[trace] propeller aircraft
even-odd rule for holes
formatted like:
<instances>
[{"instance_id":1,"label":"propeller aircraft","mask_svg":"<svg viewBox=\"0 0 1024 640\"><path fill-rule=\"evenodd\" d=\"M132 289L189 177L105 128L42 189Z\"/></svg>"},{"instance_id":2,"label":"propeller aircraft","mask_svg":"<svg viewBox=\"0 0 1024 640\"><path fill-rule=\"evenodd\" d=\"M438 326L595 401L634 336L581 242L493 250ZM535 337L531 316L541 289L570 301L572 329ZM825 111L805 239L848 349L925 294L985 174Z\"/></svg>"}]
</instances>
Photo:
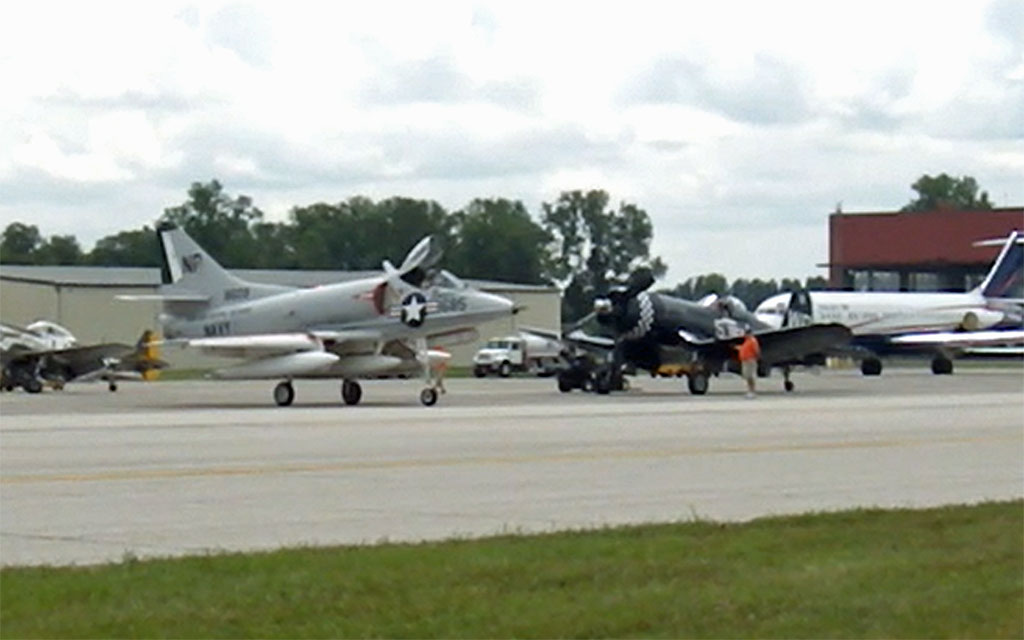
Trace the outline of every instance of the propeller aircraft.
<instances>
[{"instance_id":1,"label":"propeller aircraft","mask_svg":"<svg viewBox=\"0 0 1024 640\"><path fill-rule=\"evenodd\" d=\"M601 395L624 388L623 375L626 368L643 369L654 375L686 375L689 392L697 396L707 393L710 378L727 370L739 373L735 349L742 340L745 327L750 326L761 345L760 372L765 375L772 366L783 369L785 391L795 389L789 375L794 366L823 364L826 352L847 342L852 334L848 328L834 323L813 325L794 313L782 327L774 327L761 321L736 298L711 296L698 303L648 291L655 280L648 270L633 272L626 286L614 288L606 297L595 299L594 312L583 320L595 318L604 335L589 335L578 329L568 331L566 341L584 349L605 354L604 363L589 372L584 364L574 364L560 374L558 383L560 391L591 387Z\"/></svg>"}]
</instances>

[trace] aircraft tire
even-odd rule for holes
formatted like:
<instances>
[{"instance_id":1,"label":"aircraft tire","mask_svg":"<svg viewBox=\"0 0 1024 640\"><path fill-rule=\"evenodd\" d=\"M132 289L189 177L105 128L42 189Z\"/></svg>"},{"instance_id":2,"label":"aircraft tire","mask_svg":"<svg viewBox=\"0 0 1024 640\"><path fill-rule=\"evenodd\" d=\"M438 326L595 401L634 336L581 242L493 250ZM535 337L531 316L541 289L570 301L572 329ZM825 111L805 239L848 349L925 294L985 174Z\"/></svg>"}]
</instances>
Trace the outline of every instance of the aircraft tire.
<instances>
[{"instance_id":1,"label":"aircraft tire","mask_svg":"<svg viewBox=\"0 0 1024 640\"><path fill-rule=\"evenodd\" d=\"M689 392L693 395L704 395L707 393L709 386L709 378L707 374L703 372L695 372L687 375L687 385Z\"/></svg>"},{"instance_id":2,"label":"aircraft tire","mask_svg":"<svg viewBox=\"0 0 1024 640\"><path fill-rule=\"evenodd\" d=\"M943 357L935 357L931 363L931 368L934 375L948 375L953 373L953 364L950 359Z\"/></svg>"},{"instance_id":3,"label":"aircraft tire","mask_svg":"<svg viewBox=\"0 0 1024 640\"><path fill-rule=\"evenodd\" d=\"M882 370L882 362L877 358L865 358L861 364L861 370L863 375L868 376L876 376L881 374Z\"/></svg>"},{"instance_id":4,"label":"aircraft tire","mask_svg":"<svg viewBox=\"0 0 1024 640\"><path fill-rule=\"evenodd\" d=\"M785 380L784 383L784 390L787 392L792 392L795 388L795 384L790 380Z\"/></svg>"},{"instance_id":5,"label":"aircraft tire","mask_svg":"<svg viewBox=\"0 0 1024 640\"><path fill-rule=\"evenodd\" d=\"M573 381L564 376L558 376L557 382L558 390L563 393L568 393L572 391L575 387Z\"/></svg>"},{"instance_id":6,"label":"aircraft tire","mask_svg":"<svg viewBox=\"0 0 1024 640\"><path fill-rule=\"evenodd\" d=\"M38 379L34 378L30 378L24 382L23 387L26 392L33 394L40 393L43 389L43 385Z\"/></svg>"},{"instance_id":7,"label":"aircraft tire","mask_svg":"<svg viewBox=\"0 0 1024 640\"><path fill-rule=\"evenodd\" d=\"M420 398L421 403L425 406L432 406L437 403L438 393L434 388L428 387L421 391Z\"/></svg>"},{"instance_id":8,"label":"aircraft tire","mask_svg":"<svg viewBox=\"0 0 1024 640\"><path fill-rule=\"evenodd\" d=\"M600 395L608 395L612 389L611 373L604 373L597 376L594 382L594 391Z\"/></svg>"},{"instance_id":9,"label":"aircraft tire","mask_svg":"<svg viewBox=\"0 0 1024 640\"><path fill-rule=\"evenodd\" d=\"M278 406L290 406L294 400L295 394L294 388L290 382L281 382L273 389L273 396L275 401Z\"/></svg>"},{"instance_id":10,"label":"aircraft tire","mask_svg":"<svg viewBox=\"0 0 1024 640\"><path fill-rule=\"evenodd\" d=\"M343 400L346 405L357 405L361 399L362 393L361 385L358 382L349 380L343 380L341 387L341 395Z\"/></svg>"},{"instance_id":11,"label":"aircraft tire","mask_svg":"<svg viewBox=\"0 0 1024 640\"><path fill-rule=\"evenodd\" d=\"M113 393L117 391L118 387L117 383L113 381L110 381L108 385L108 390Z\"/></svg>"}]
</instances>

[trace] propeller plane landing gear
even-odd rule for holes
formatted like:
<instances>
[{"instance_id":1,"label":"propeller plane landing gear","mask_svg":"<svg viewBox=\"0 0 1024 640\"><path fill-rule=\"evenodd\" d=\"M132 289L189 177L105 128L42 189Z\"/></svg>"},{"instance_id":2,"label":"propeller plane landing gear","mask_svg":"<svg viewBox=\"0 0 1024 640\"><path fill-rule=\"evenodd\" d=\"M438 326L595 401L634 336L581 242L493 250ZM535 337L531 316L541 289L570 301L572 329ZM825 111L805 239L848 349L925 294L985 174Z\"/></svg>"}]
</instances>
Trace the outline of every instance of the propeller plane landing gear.
<instances>
[{"instance_id":1,"label":"propeller plane landing gear","mask_svg":"<svg viewBox=\"0 0 1024 640\"><path fill-rule=\"evenodd\" d=\"M795 385L790 378L791 370L788 366L783 368L784 383L783 387L786 392L791 392L795 389Z\"/></svg>"},{"instance_id":2,"label":"propeller plane landing gear","mask_svg":"<svg viewBox=\"0 0 1024 640\"><path fill-rule=\"evenodd\" d=\"M692 395L704 395L707 393L709 386L709 377L707 373L703 371L694 371L687 374L687 383L688 389Z\"/></svg>"}]
</instances>

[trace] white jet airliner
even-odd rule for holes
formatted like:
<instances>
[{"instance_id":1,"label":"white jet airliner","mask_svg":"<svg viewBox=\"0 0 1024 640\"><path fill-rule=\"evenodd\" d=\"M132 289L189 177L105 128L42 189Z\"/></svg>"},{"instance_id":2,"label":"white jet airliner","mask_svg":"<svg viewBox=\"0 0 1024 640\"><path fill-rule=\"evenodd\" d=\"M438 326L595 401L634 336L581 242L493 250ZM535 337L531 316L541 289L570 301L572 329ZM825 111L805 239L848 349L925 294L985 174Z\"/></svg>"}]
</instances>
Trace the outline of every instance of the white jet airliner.
<instances>
[{"instance_id":1,"label":"white jet airliner","mask_svg":"<svg viewBox=\"0 0 1024 640\"><path fill-rule=\"evenodd\" d=\"M755 309L759 319L776 327L813 323L841 323L853 331L852 345L859 347L862 373L877 376L883 368L878 355L907 350L924 350L933 354L932 371L937 374L952 373L951 353L965 347L1024 343L1024 331L1020 327L1024 302L1024 236L1015 230L1005 241L1003 248L983 282L976 288L965 293L808 291L781 293L766 299ZM996 331L980 331L1015 324L1015 329Z\"/></svg>"}]
</instances>

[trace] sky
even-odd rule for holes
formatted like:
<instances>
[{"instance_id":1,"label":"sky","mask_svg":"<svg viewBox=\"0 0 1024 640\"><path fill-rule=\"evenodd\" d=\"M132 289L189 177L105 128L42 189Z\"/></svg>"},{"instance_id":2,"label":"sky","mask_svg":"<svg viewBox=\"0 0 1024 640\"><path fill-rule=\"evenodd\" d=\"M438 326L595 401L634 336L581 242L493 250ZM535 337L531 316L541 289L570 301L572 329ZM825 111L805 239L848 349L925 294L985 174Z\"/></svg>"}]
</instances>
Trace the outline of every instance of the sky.
<instances>
[{"instance_id":1,"label":"sky","mask_svg":"<svg viewBox=\"0 0 1024 640\"><path fill-rule=\"evenodd\" d=\"M291 208L363 195L378 200L394 196L435 200L451 212L478 198L520 199L535 218L565 190L605 189L614 204L633 203L649 213L654 229L652 252L669 264L664 286L714 271L735 279L825 276L829 213L897 210L916 196L910 185L923 175L973 176L997 206L1024 206L1024 3L1017 0L934 2L539 2L46 2L6 4L0 34L0 228L16 221L36 225L43 236L74 234L86 251L104 236L153 224L165 208L184 203L191 183L219 180L229 195L249 195L270 221L285 221Z\"/></svg>"}]
</instances>

